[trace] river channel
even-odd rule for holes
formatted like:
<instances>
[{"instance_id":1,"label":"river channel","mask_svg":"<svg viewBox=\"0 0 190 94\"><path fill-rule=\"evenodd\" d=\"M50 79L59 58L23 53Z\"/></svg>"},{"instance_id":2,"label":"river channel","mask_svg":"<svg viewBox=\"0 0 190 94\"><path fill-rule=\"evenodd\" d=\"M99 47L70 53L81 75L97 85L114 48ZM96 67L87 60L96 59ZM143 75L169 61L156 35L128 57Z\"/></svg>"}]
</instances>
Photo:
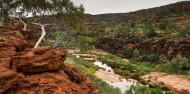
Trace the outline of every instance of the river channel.
<instances>
[{"instance_id":1,"label":"river channel","mask_svg":"<svg viewBox=\"0 0 190 94\"><path fill-rule=\"evenodd\" d=\"M109 84L109 85L120 88L122 93L123 93L130 88L131 85L135 85L139 82L138 81L131 79L126 79L117 74L115 74L113 69L109 66L108 65L103 63L99 61L95 61L94 64L102 68L103 68L103 70L101 69L95 73L95 75L103 80Z\"/></svg>"}]
</instances>

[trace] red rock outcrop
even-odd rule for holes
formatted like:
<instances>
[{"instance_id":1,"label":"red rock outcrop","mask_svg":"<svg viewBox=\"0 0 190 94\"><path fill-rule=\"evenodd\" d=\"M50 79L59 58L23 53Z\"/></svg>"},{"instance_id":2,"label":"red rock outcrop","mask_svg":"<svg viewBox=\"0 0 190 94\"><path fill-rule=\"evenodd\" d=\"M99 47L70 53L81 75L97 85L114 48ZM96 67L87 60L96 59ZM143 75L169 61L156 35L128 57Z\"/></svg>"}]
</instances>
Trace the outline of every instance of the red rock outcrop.
<instances>
[{"instance_id":1,"label":"red rock outcrop","mask_svg":"<svg viewBox=\"0 0 190 94\"><path fill-rule=\"evenodd\" d=\"M0 93L7 94L99 94L99 91L95 89L94 85L93 84L90 80L90 79L85 76L81 74L75 69L63 63L65 58L65 54L60 50L52 49L52 47L44 46L46 47L33 48L32 43L17 36L14 29L6 27L7 28L0 28L0 35L1 35L6 38L2 40L0 40Z\"/></svg>"},{"instance_id":2,"label":"red rock outcrop","mask_svg":"<svg viewBox=\"0 0 190 94\"><path fill-rule=\"evenodd\" d=\"M14 86L19 83L20 79L19 75L17 73L10 70L4 67L1 67L0 65L0 94L8 89L12 88Z\"/></svg>"},{"instance_id":3,"label":"red rock outcrop","mask_svg":"<svg viewBox=\"0 0 190 94\"><path fill-rule=\"evenodd\" d=\"M58 70L60 66L63 61L63 59L64 53L58 50L55 50L50 47L46 46L45 47L35 48L19 53L15 56L14 56L12 64L13 63L12 69L15 71L18 69L19 71L24 72L32 72L30 73L39 72L43 72L53 70Z\"/></svg>"},{"instance_id":4,"label":"red rock outcrop","mask_svg":"<svg viewBox=\"0 0 190 94\"><path fill-rule=\"evenodd\" d=\"M22 51L26 49L31 48L33 47L33 43L30 41L25 40L20 38L20 37L15 34L15 32L19 32L14 29L9 27L0 27L0 36L4 38L5 39L0 39L0 66L7 67L5 68L10 68L10 66L11 58L18 52Z\"/></svg>"},{"instance_id":5,"label":"red rock outcrop","mask_svg":"<svg viewBox=\"0 0 190 94\"><path fill-rule=\"evenodd\" d=\"M44 73L40 74L37 74L29 75L23 78L22 83L21 81L17 87L12 89L7 92L7 94L85 94L81 88L81 87L74 83L73 83L68 79L63 76L60 75L56 73Z\"/></svg>"},{"instance_id":6,"label":"red rock outcrop","mask_svg":"<svg viewBox=\"0 0 190 94\"><path fill-rule=\"evenodd\" d=\"M5 93L10 94L18 94L22 93L31 94L37 93L38 94L99 94L99 93L94 87L93 83L85 76L81 74L75 69L63 63L64 57L64 53L59 50L55 50L50 47L44 46L46 47L35 48L22 52L18 53L13 60L13 70L17 70L20 72L25 73L25 75L22 79L22 81L18 83L18 86L10 89ZM33 74L28 74L28 72L32 73Z\"/></svg>"}]
</instances>

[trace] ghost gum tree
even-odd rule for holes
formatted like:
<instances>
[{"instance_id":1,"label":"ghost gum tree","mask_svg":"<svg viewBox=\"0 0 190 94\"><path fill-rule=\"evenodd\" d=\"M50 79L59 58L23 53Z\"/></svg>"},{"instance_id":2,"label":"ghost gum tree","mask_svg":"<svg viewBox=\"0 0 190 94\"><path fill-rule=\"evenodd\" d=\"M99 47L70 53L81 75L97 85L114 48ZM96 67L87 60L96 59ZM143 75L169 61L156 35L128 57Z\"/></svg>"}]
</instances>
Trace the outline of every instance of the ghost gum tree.
<instances>
[{"instance_id":1,"label":"ghost gum tree","mask_svg":"<svg viewBox=\"0 0 190 94\"><path fill-rule=\"evenodd\" d=\"M75 6L72 2L70 2L70 0L40 0L40 3L39 0L36 0L36 1L39 1L35 5L32 6L34 7L33 13L35 14L34 16L37 17L37 19L40 18L40 21L37 22L33 22L33 24L35 24L41 26L41 29L42 29L42 34L38 41L36 42L35 48L38 47L42 40L45 37L46 34L46 31L45 31L45 26L48 26L48 25L59 25L60 24L68 25L68 22L72 23L73 20L75 20L76 21L75 17L76 18L75 16L78 15L79 16L79 14L81 14L82 13L83 14L83 7L77 7L77 6ZM51 20L49 21L46 20L46 17L49 17L45 15L51 15L52 20L53 19L53 24ZM59 23L58 21L64 21ZM61 19L65 19L65 20L61 20ZM65 18L67 18L66 20ZM70 19L69 21L68 19ZM71 25L69 25L70 27ZM74 15L74 14L76 14ZM36 15L38 15L36 16ZM63 17L65 17L63 18ZM68 18L68 17L70 17ZM73 23L73 24L75 24ZM68 27L68 26L67 27Z\"/></svg>"},{"instance_id":2,"label":"ghost gum tree","mask_svg":"<svg viewBox=\"0 0 190 94\"><path fill-rule=\"evenodd\" d=\"M24 20L25 17L29 16L30 13L32 13L33 6L32 5L32 0L9 0L8 1L10 1L9 4L9 8L8 12L10 17L14 18L20 21L24 26L22 30L25 31L26 31L27 27L27 24ZM5 2L6 1L7 1L8 0L2 0Z\"/></svg>"},{"instance_id":3,"label":"ghost gum tree","mask_svg":"<svg viewBox=\"0 0 190 94\"><path fill-rule=\"evenodd\" d=\"M10 1L8 7L9 5L10 9L8 9L9 16L18 19L24 26L23 31L26 31L27 27L27 24L23 19L29 16L30 16L34 19L32 22L32 24L40 26L42 31L41 36L36 43L34 47L35 48L37 48L42 41L46 34L46 32L45 27L51 25L58 25L58 23L61 24L68 24L68 26L70 26L75 23L77 23L76 20L78 20L79 17L83 17L80 15L83 15L84 11L83 6L75 6L70 0L8 0L9 1ZM53 18L53 20L48 21L49 17ZM7 0L3 0L2 0L3 4ZM62 22L57 22L59 21L64 21ZM64 19L65 20L60 20L60 19Z\"/></svg>"}]
</instances>

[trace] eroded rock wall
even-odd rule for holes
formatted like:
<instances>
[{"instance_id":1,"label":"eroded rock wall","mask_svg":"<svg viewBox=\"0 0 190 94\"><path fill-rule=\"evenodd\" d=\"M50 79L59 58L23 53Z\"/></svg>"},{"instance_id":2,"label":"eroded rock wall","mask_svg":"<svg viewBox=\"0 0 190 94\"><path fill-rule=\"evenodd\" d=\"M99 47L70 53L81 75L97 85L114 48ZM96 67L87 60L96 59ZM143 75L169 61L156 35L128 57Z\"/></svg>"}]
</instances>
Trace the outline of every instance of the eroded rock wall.
<instances>
[{"instance_id":1,"label":"eroded rock wall","mask_svg":"<svg viewBox=\"0 0 190 94\"><path fill-rule=\"evenodd\" d=\"M99 91L95 89L94 85L93 84L88 77L85 76L81 74L75 69L68 65L64 65L65 53L60 50L52 49L52 47L44 46L45 47L33 48L33 43L30 41L20 37L20 36L16 35L14 28L4 27L0 29L0 35L4 37L4 39L0 39L0 94L55 94L99 94Z\"/></svg>"}]
</instances>

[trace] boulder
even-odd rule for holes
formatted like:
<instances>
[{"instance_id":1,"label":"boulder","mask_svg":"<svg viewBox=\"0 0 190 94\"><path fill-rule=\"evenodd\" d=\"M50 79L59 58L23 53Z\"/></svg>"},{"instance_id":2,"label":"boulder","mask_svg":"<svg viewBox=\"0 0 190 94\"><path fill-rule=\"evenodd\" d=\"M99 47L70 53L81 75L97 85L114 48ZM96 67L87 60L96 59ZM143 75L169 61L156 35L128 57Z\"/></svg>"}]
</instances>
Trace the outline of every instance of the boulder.
<instances>
[{"instance_id":1,"label":"boulder","mask_svg":"<svg viewBox=\"0 0 190 94\"><path fill-rule=\"evenodd\" d=\"M93 84L88 78L81 74L73 68L68 65L62 64L62 68L65 68L65 70L61 69L56 71L46 72L41 73L29 74L25 75L22 79L17 86L17 87L12 88L5 93L8 94L100 94L99 90L95 89L94 85Z\"/></svg>"},{"instance_id":2,"label":"boulder","mask_svg":"<svg viewBox=\"0 0 190 94\"><path fill-rule=\"evenodd\" d=\"M63 76L58 75L60 74L54 73L50 73L46 72L44 73L28 75L22 80L17 87L13 88L5 93L10 94L85 94L81 88L81 87L74 83L73 83L68 79Z\"/></svg>"},{"instance_id":3,"label":"boulder","mask_svg":"<svg viewBox=\"0 0 190 94\"><path fill-rule=\"evenodd\" d=\"M11 70L4 67L1 67L0 65L0 94L2 93L8 89L12 88L13 87L18 83L19 83L20 79L20 77L16 72L12 71Z\"/></svg>"},{"instance_id":4,"label":"boulder","mask_svg":"<svg viewBox=\"0 0 190 94\"><path fill-rule=\"evenodd\" d=\"M19 52L23 51L28 48L32 47L32 45L30 44L31 43L20 39L16 39L16 38L14 39L6 39L6 41L0 41L0 66L7 67L5 68L10 68L10 62L13 56L17 54L17 52Z\"/></svg>"},{"instance_id":5,"label":"boulder","mask_svg":"<svg viewBox=\"0 0 190 94\"><path fill-rule=\"evenodd\" d=\"M60 66L63 61L64 53L58 50L52 49L51 47L45 46L43 47L35 48L22 52L18 53L15 57L14 55L13 61L12 68L14 71L27 72L33 73L40 72L44 72L54 70L58 70Z\"/></svg>"}]
</instances>

